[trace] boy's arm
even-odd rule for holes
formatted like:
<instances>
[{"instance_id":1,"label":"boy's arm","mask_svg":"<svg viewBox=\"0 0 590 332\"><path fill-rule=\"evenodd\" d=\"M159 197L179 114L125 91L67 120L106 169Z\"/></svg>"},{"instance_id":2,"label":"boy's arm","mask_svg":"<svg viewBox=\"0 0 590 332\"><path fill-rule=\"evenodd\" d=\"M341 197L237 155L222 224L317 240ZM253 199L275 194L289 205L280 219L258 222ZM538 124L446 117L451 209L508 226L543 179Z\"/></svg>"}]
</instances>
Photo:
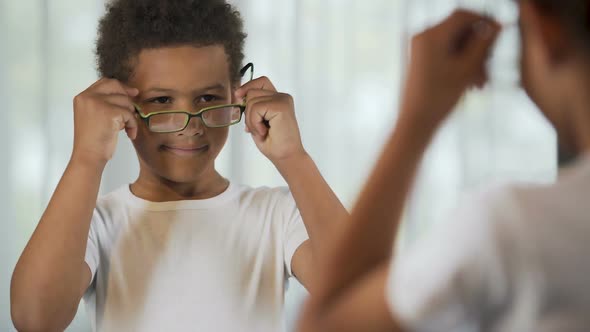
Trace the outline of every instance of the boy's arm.
<instances>
[{"instance_id":1,"label":"boy's arm","mask_svg":"<svg viewBox=\"0 0 590 332\"><path fill-rule=\"evenodd\" d=\"M345 332L358 330L364 321L363 331L401 331L400 324L388 311L384 292L387 272L404 205L423 154L436 130L448 115L467 87L485 84L485 61L499 29L498 25L486 18L464 11L458 11L447 20L414 38L412 46L412 58L401 109L396 128L360 197L342 234L330 251L330 259L321 274L317 293L309 299L299 326L299 331Z\"/></svg>"},{"instance_id":2,"label":"boy's arm","mask_svg":"<svg viewBox=\"0 0 590 332\"><path fill-rule=\"evenodd\" d=\"M277 168L288 184L309 235L309 240L300 245L293 255L291 265L294 274L308 290L313 292L314 288L315 275L323 261L326 250L325 245L336 230L339 221L345 220L348 215L347 211L321 175L318 168L303 147L294 110L294 102L290 95L277 92L271 81L265 77L261 77L246 84L236 91L235 96L237 100L246 99L246 129L252 136L258 148Z\"/></svg>"},{"instance_id":3,"label":"boy's arm","mask_svg":"<svg viewBox=\"0 0 590 332\"><path fill-rule=\"evenodd\" d=\"M84 257L92 213L95 206L103 167L90 162L72 159L69 164L47 208L19 260L13 274L11 286L11 311L14 324L17 329L24 331L51 331L64 330L74 318L80 300L91 280L90 270L84 261Z\"/></svg>"},{"instance_id":4,"label":"boy's arm","mask_svg":"<svg viewBox=\"0 0 590 332\"><path fill-rule=\"evenodd\" d=\"M341 225L340 221L346 220L348 213L337 197L322 176L319 170L309 155L305 154L300 156L280 161L275 164L288 184L309 235L309 240L305 241L295 252L291 261L291 269L299 281L311 292L315 291L313 283L317 279L318 265L326 261L326 255L330 238L334 236L337 227Z\"/></svg>"},{"instance_id":5,"label":"boy's arm","mask_svg":"<svg viewBox=\"0 0 590 332\"><path fill-rule=\"evenodd\" d=\"M137 94L137 90L128 88L115 80L102 79L74 99L74 147L71 159L43 215L16 266L11 280L11 312L13 323L18 330L27 331L53 331L64 330L72 321L81 298L91 281L91 272L84 260L92 214L95 207L102 173L107 162L113 155L119 131L125 128L130 138L135 138L137 125L133 112L133 105L130 97Z\"/></svg>"}]
</instances>

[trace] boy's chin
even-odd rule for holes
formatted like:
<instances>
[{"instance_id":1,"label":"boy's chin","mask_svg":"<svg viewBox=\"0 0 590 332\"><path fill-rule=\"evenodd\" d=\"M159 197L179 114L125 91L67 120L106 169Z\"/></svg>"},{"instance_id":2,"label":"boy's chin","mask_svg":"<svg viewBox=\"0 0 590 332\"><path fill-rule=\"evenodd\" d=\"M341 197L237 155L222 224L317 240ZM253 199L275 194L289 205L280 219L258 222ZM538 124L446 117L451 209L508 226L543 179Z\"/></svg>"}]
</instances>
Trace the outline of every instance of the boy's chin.
<instances>
[{"instance_id":1,"label":"boy's chin","mask_svg":"<svg viewBox=\"0 0 590 332\"><path fill-rule=\"evenodd\" d=\"M155 178L159 178L165 181L180 184L189 184L201 182L214 176L217 174L214 165L215 165L213 156L208 155L203 158L178 158L167 156L169 158L152 158L142 159L146 161L142 163L147 173L151 173Z\"/></svg>"}]
</instances>

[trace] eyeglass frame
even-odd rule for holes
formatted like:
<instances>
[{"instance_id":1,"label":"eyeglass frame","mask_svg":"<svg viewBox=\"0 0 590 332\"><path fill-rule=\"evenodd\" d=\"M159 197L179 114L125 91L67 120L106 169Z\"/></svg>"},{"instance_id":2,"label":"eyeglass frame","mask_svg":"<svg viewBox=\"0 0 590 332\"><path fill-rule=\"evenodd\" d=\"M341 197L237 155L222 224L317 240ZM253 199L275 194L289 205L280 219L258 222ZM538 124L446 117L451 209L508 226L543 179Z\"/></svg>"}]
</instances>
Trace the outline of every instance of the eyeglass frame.
<instances>
[{"instance_id":1,"label":"eyeglass frame","mask_svg":"<svg viewBox=\"0 0 590 332\"><path fill-rule=\"evenodd\" d=\"M240 122L244 113L246 108L246 104L228 104L218 105L202 108L196 113L180 110L169 110L152 112L145 115L141 113L141 107L135 103L133 105L137 114L138 114L141 119L145 121L149 130L155 133L173 133L180 132L186 129L190 122L194 118L201 118L201 121L206 128L223 128L232 126ZM203 113L212 110L225 108L234 107L240 108L240 118L237 120L227 125L217 126L210 126L206 124L202 117ZM161 114L183 114L187 115L185 123L181 129L169 131L153 131L150 127L150 118L156 115L160 115ZM250 71L250 81L253 81L254 64L251 62L245 65L240 71L240 75L242 78L249 69Z\"/></svg>"}]
</instances>

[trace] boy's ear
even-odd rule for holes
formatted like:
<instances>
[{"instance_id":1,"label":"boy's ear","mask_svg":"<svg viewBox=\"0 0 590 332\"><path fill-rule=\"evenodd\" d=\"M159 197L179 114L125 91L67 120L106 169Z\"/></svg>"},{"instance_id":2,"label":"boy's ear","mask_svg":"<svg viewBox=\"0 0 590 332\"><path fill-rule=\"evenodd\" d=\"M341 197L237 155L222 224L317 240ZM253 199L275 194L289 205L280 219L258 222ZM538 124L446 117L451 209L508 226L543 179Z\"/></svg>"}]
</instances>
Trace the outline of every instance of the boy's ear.
<instances>
[{"instance_id":1,"label":"boy's ear","mask_svg":"<svg viewBox=\"0 0 590 332\"><path fill-rule=\"evenodd\" d=\"M530 38L536 38L551 63L558 64L566 60L571 53L576 49L574 44L575 42L566 29L560 19L553 14L540 8L530 1L521 1L520 10L521 19L523 22L522 26L528 30L526 35Z\"/></svg>"}]
</instances>

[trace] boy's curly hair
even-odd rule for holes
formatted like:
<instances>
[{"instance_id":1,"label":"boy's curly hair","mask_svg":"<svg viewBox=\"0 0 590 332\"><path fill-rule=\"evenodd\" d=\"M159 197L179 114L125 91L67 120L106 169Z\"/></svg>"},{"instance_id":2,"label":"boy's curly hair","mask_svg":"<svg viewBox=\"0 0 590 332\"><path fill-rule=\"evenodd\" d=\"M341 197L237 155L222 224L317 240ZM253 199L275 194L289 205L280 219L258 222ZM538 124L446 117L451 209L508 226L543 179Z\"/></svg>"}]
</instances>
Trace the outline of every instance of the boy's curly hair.
<instances>
[{"instance_id":1,"label":"boy's curly hair","mask_svg":"<svg viewBox=\"0 0 590 332\"><path fill-rule=\"evenodd\" d=\"M134 61L142 50L165 47L185 45L192 45L199 47L214 45L223 45L228 58L229 69L233 82L239 82L240 76L239 71L244 58L243 49L246 36L243 30L243 21L238 11L224 0L111 0L106 7L106 13L99 22L96 52L98 71L101 77L114 78L126 83L133 74Z\"/></svg>"},{"instance_id":2,"label":"boy's curly hair","mask_svg":"<svg viewBox=\"0 0 590 332\"><path fill-rule=\"evenodd\" d=\"M578 45L583 47L586 51L590 51L590 0L533 0L532 2L547 13L554 15L559 19L568 32L578 44Z\"/></svg>"}]
</instances>

